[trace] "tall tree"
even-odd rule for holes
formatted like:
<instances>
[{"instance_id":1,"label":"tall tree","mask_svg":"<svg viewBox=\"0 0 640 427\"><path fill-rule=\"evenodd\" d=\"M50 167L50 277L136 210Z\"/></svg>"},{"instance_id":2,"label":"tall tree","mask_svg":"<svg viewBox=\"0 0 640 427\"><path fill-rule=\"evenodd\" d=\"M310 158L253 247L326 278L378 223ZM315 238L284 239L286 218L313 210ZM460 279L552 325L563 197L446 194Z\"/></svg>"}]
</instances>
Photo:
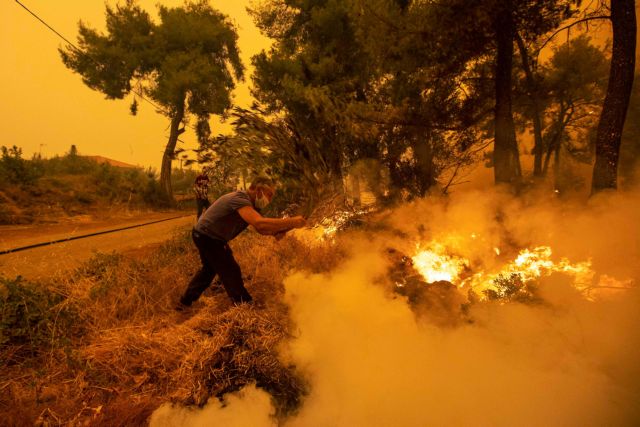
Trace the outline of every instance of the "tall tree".
<instances>
[{"instance_id":1,"label":"tall tree","mask_svg":"<svg viewBox=\"0 0 640 427\"><path fill-rule=\"evenodd\" d=\"M577 0L452 0L445 3L434 3L437 16L442 17L433 25L441 31L430 30L433 37L440 40L440 44L465 53L470 62L493 57L493 95L490 100L494 102L494 141L493 164L496 183L518 183L521 172L513 115L512 95L513 87L514 42L518 41L521 46L535 43L540 36L555 28L565 19L574 13ZM525 64L531 69L531 62ZM443 39L438 33L445 35Z\"/></svg>"},{"instance_id":2,"label":"tall tree","mask_svg":"<svg viewBox=\"0 0 640 427\"><path fill-rule=\"evenodd\" d=\"M102 34L80 22L78 40L80 49L69 47L59 50L65 66L82 76L84 83L92 89L102 92L109 99L122 99L134 90L151 99L171 121L169 135L163 155L160 180L167 197L172 198L171 169L179 136L183 131L190 115L196 116L197 123L196 130L200 139L204 141L210 132L208 122L210 114L225 114L231 106L231 93L235 86L235 82L243 78L243 66L239 57L236 30L226 16L212 8L206 0L188 3L181 7L171 8L158 5L160 23L153 22L148 13L135 4L135 0L128 0L125 4L106 8L106 34Z\"/></svg>"},{"instance_id":3,"label":"tall tree","mask_svg":"<svg viewBox=\"0 0 640 427\"><path fill-rule=\"evenodd\" d=\"M531 110L530 114L533 125L534 145L534 168L533 175L540 178L543 174L542 161L544 147L542 135L542 108L540 96L540 88L539 79L536 75L537 61L530 55L523 39L517 32L516 35L516 40L521 59L521 63L525 76L527 94L531 102Z\"/></svg>"},{"instance_id":4,"label":"tall tree","mask_svg":"<svg viewBox=\"0 0 640 427\"><path fill-rule=\"evenodd\" d=\"M495 91L495 137L493 158L495 183L516 183L520 178L521 172L512 107L512 90L513 44L516 32L513 5L513 0L506 0L497 5L496 18L494 22L494 29L496 40Z\"/></svg>"},{"instance_id":5,"label":"tall tree","mask_svg":"<svg viewBox=\"0 0 640 427\"><path fill-rule=\"evenodd\" d=\"M323 148L323 162L330 166L333 181L341 185L342 172L349 157L358 152L349 143L348 130L336 105L341 104L347 98L361 98L365 96L368 73L365 54L355 37L355 29L349 13L352 6L352 1L318 0L295 2L284 0L265 0L254 5L251 11L258 27L274 41L272 48L257 55L252 59L256 69L254 76L256 98L266 106L269 112L280 112L296 122L296 130L302 134L300 140L320 142Z\"/></svg>"},{"instance_id":6,"label":"tall tree","mask_svg":"<svg viewBox=\"0 0 640 427\"><path fill-rule=\"evenodd\" d=\"M640 76L640 69L638 62L636 64L636 75L634 79L634 86L633 88L622 138L620 150L620 157L619 176L624 179L627 184L636 185L640 182Z\"/></svg>"},{"instance_id":7,"label":"tall tree","mask_svg":"<svg viewBox=\"0 0 640 427\"><path fill-rule=\"evenodd\" d=\"M393 189L409 196L422 196L437 182L443 172L458 165L461 158L469 158L466 154L472 140L470 129L489 112L485 92L476 90L477 82L486 80L475 73L483 68L476 58L485 43L482 36L468 31L475 18L464 14L465 4L452 6L427 2L408 2L380 0L357 0L355 6L358 39L368 54L373 73L366 101L349 110L353 121L371 124L370 128L378 128L373 134L378 146L378 158L388 167Z\"/></svg>"},{"instance_id":8,"label":"tall tree","mask_svg":"<svg viewBox=\"0 0 640 427\"><path fill-rule=\"evenodd\" d=\"M542 67L540 88L548 104L543 112L547 117L543 143L545 154L542 174L547 175L551 154L555 154L555 180L557 185L559 176L558 171L560 151L564 145L569 152L584 158L584 153L592 154L592 146L587 135L594 127L596 114L601 106L607 74L607 62L604 53L590 42L589 37L582 35L556 48L549 62ZM571 135L567 135L567 130L571 131Z\"/></svg>"},{"instance_id":9,"label":"tall tree","mask_svg":"<svg viewBox=\"0 0 640 427\"><path fill-rule=\"evenodd\" d=\"M635 0L611 0L611 19L613 30L613 44L609 82L596 137L596 157L593 171L592 186L592 194L607 189L617 189L617 176L621 137L623 129L633 85L635 66L636 34L637 29L635 5Z\"/></svg>"}]
</instances>

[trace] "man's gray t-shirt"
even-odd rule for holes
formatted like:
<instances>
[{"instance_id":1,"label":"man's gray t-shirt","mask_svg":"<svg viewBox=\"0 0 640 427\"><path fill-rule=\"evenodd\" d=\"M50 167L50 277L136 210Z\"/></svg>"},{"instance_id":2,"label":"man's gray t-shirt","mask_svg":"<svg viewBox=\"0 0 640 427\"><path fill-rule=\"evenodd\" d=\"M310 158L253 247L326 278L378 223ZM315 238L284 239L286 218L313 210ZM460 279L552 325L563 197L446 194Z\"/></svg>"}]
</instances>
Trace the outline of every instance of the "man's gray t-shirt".
<instances>
[{"instance_id":1,"label":"man's gray t-shirt","mask_svg":"<svg viewBox=\"0 0 640 427\"><path fill-rule=\"evenodd\" d=\"M201 216L194 228L196 231L218 240L230 241L247 228L248 223L244 221L237 211L239 209L245 206L253 206L248 194L243 191L236 191L222 196L215 201Z\"/></svg>"}]
</instances>

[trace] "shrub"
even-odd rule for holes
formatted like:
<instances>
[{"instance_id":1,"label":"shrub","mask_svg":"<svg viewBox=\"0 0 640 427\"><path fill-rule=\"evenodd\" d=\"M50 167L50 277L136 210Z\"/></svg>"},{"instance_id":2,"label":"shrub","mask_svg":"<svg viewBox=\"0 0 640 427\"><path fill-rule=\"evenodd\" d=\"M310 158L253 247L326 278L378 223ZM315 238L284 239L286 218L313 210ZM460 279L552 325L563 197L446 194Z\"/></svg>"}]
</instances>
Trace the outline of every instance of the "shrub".
<instances>
[{"instance_id":1,"label":"shrub","mask_svg":"<svg viewBox=\"0 0 640 427\"><path fill-rule=\"evenodd\" d=\"M187 194L192 192L192 188L198 173L197 171L190 169L173 169L171 177L172 187L176 194Z\"/></svg>"},{"instance_id":2,"label":"shrub","mask_svg":"<svg viewBox=\"0 0 640 427\"><path fill-rule=\"evenodd\" d=\"M81 175L90 173L100 166L95 160L73 154L68 154L68 155L60 157L59 156L43 161L48 174L58 174Z\"/></svg>"},{"instance_id":3,"label":"shrub","mask_svg":"<svg viewBox=\"0 0 640 427\"><path fill-rule=\"evenodd\" d=\"M492 281L496 289L488 289L483 292L489 300L499 300L524 303L539 303L542 301L539 294L537 283L529 281L525 282L520 274L516 273L512 273L508 275L501 274Z\"/></svg>"},{"instance_id":4,"label":"shrub","mask_svg":"<svg viewBox=\"0 0 640 427\"><path fill-rule=\"evenodd\" d=\"M67 302L65 297L43 286L26 282L19 275L16 279L12 280L0 276L0 300L2 304L0 311L0 348L4 351L9 346L20 346L22 351L16 353L26 352L34 355L44 349L48 349L61 343L66 342L77 319L76 310Z\"/></svg>"},{"instance_id":5,"label":"shrub","mask_svg":"<svg viewBox=\"0 0 640 427\"><path fill-rule=\"evenodd\" d=\"M155 206L169 206L171 202L166 195L161 186L159 182L153 179L149 179L144 190L142 195L145 203Z\"/></svg>"},{"instance_id":6,"label":"shrub","mask_svg":"<svg viewBox=\"0 0 640 427\"><path fill-rule=\"evenodd\" d=\"M4 146L1 147L2 155L0 159L0 182L4 181L9 184L28 185L34 184L43 174L42 170L39 163L31 162L22 158L22 149L14 145L11 149Z\"/></svg>"},{"instance_id":7,"label":"shrub","mask_svg":"<svg viewBox=\"0 0 640 427\"><path fill-rule=\"evenodd\" d=\"M123 258L120 254L113 252L111 253L97 253L82 265L78 270L78 274L82 276L93 277L95 280L95 285L90 288L89 296L93 299L97 299L106 294L117 285L117 269L121 263Z\"/></svg>"}]
</instances>

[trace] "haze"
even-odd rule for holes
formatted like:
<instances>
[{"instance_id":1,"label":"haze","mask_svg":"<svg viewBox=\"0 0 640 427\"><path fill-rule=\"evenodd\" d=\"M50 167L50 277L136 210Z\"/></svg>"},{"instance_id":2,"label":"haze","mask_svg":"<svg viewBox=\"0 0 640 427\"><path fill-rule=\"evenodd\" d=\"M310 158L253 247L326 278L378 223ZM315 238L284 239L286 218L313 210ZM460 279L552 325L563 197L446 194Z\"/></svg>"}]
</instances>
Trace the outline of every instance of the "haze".
<instances>
[{"instance_id":1,"label":"haze","mask_svg":"<svg viewBox=\"0 0 640 427\"><path fill-rule=\"evenodd\" d=\"M103 95L86 87L79 76L74 74L63 65L57 50L65 43L14 1L0 2L0 15L4 17L0 31L0 45L5 59L0 70L0 85L4 100L0 105L0 115L3 119L4 135L1 145L16 145L22 148L26 157L38 152L47 157L67 152L72 144L77 146L80 154L97 154L132 164L159 168L168 133L168 119L154 111L153 105L141 101L137 117L129 114L130 97L123 100L106 100ZM89 1L71 0L56 2L40 0L24 0L24 4L69 40L76 43L77 25L79 20L103 31L105 2L94 0ZM249 90L252 55L269 46L269 41L259 33L246 11L249 0L212 2L213 6L230 17L237 26L242 60L246 67L245 82L240 84L235 90L235 105L248 106L252 100ZM182 148L195 148L196 142L193 130L181 135ZM139 4L156 18L156 0L139 0ZM213 133L225 133L230 127L213 117L212 124ZM167 6L183 5L183 0L167 0L160 3Z\"/></svg>"}]
</instances>

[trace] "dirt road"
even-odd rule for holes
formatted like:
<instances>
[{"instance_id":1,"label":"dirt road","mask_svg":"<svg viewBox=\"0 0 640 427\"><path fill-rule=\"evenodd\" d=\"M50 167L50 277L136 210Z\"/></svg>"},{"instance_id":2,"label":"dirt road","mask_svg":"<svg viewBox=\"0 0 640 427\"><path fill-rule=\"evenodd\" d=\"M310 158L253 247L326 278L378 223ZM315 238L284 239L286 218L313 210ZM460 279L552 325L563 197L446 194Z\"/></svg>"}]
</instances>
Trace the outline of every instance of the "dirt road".
<instances>
[{"instance_id":1,"label":"dirt road","mask_svg":"<svg viewBox=\"0 0 640 427\"><path fill-rule=\"evenodd\" d=\"M7 254L0 255L0 274L10 278L20 275L28 279L36 279L46 277L72 269L90 258L97 252L108 253L114 251L120 252L138 249L148 245L162 242L170 238L176 231L188 229L194 224L195 214L184 217L116 232L59 243ZM120 220L109 223L85 223L81 225L68 224L45 227L35 226L6 228L0 231L0 251L23 246L109 230L155 221L180 215L175 213L161 214L157 213L128 220Z\"/></svg>"}]
</instances>

